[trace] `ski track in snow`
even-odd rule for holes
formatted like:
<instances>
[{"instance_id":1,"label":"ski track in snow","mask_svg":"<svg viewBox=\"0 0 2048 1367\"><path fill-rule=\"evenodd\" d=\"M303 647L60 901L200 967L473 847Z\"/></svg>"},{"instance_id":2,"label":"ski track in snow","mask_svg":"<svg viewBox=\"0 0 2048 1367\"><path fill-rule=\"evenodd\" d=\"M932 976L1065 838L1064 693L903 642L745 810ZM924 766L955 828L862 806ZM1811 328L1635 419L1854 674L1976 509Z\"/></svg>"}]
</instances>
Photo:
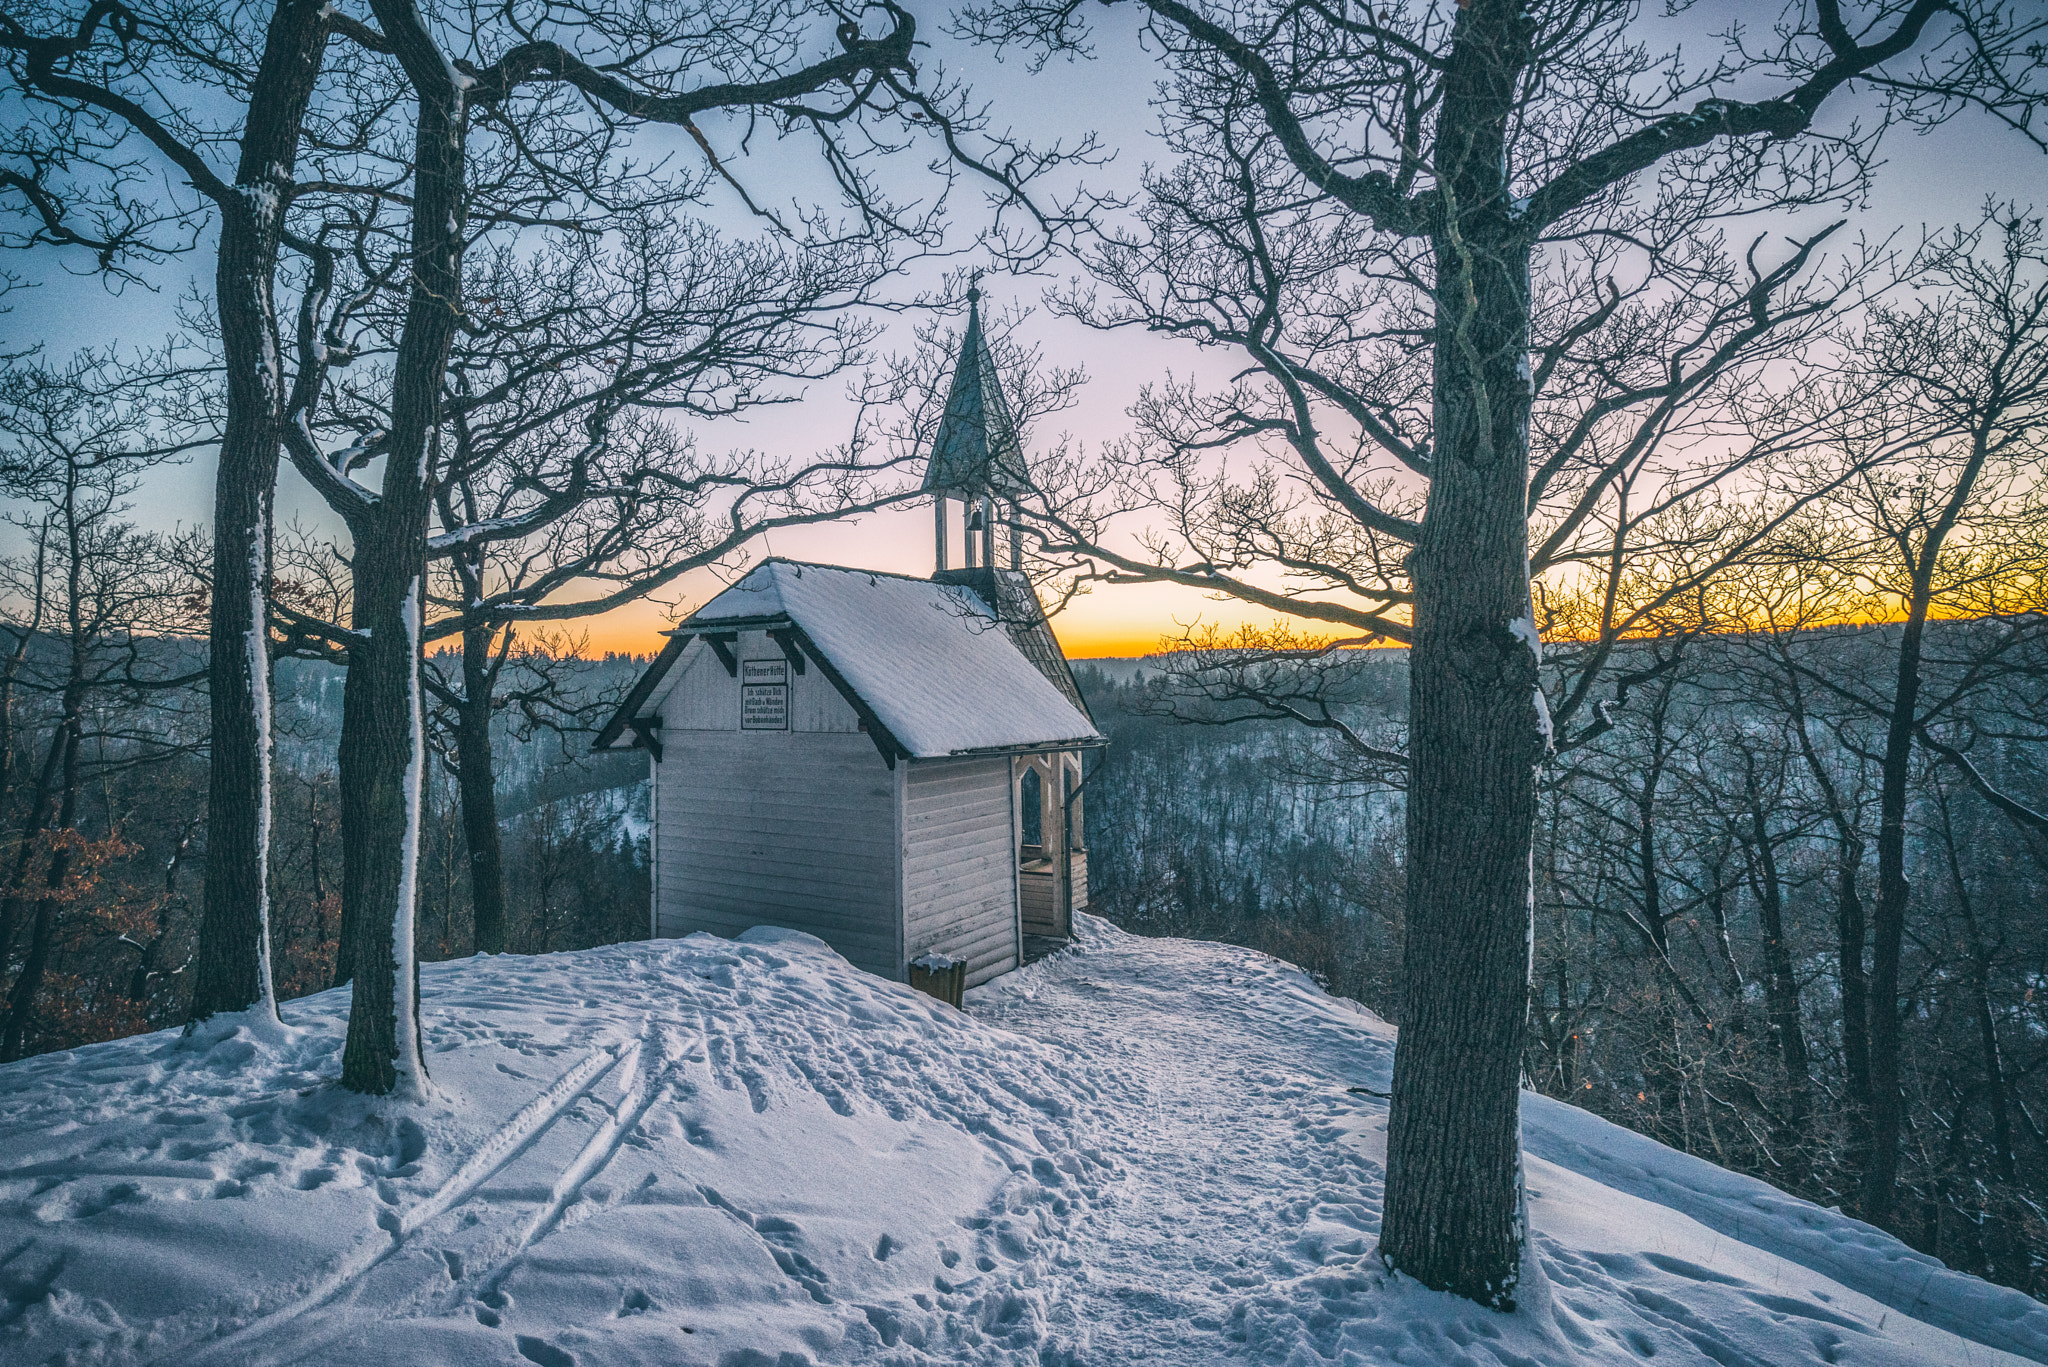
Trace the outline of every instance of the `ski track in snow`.
<instances>
[{"instance_id":1,"label":"ski track in snow","mask_svg":"<svg viewBox=\"0 0 2048 1367\"><path fill-rule=\"evenodd\" d=\"M170 1360L202 1365L228 1360L261 1361L264 1355L258 1344L267 1336L290 1331L314 1311L356 1283L403 1246L414 1233L467 1200L481 1184L512 1160L601 1078L625 1061L629 1067L638 1062L639 1043L612 1049L594 1049L497 1130L490 1134L437 1190L402 1212L391 1208L377 1213L378 1226L388 1234L388 1242L368 1241L349 1254L306 1294L223 1339L196 1349L182 1349ZM529 1246L560 1211L591 1174L579 1161L557 1186L554 1197L522 1241L521 1248Z\"/></svg>"},{"instance_id":2,"label":"ski track in snow","mask_svg":"<svg viewBox=\"0 0 2048 1367\"><path fill-rule=\"evenodd\" d=\"M1376 1260L1386 1102L1347 1088L1387 1089L1394 1032L1284 963L1235 947L1139 939L1084 917L1073 949L970 993L967 1015L853 970L814 940L774 931L424 967L433 1098L382 1105L323 1084L338 1069L346 993L288 1004L295 1032L149 1036L37 1059L0 1074L0 1363L37 1363L669 1365L788 1367L837 1362L1035 1367L1203 1363L1714 1364L1718 1367L2048 1361L2048 1306L1943 1269L1874 1231L1537 1097L1525 1104L1536 1272L1518 1315L1498 1316L1387 1273Z\"/></svg>"},{"instance_id":3,"label":"ski track in snow","mask_svg":"<svg viewBox=\"0 0 2048 1367\"><path fill-rule=\"evenodd\" d=\"M434 1100L385 1107L319 1084L337 1065L346 994L321 994L287 1010L301 1031L271 1051L241 1034L196 1050L169 1033L43 1058L0 1078L0 1138L33 1130L43 1152L0 1173L0 1360L244 1364L379 1362L792 1363L898 1353L925 1360L1035 1361L1046 1317L1040 1266L1100 1165L1070 1148L1075 1099L1091 1095L1084 1071L1059 1067L1056 1052L986 1030L930 998L856 974L827 949L766 934L758 945L698 939L572 955L426 966ZM80 1276L108 1242L92 1225L109 1210L152 1214L150 1269L177 1269L153 1295L134 1293L135 1247L120 1249L128 1275ZM283 1210L293 1194L326 1208L299 1213L221 1277L198 1266L233 1245L243 1212ZM599 1328L567 1332L551 1298L560 1269L575 1269L571 1300L605 1297ZM692 1223L651 1258L604 1229L608 1223L659 1236L661 1220ZM835 1181L874 1232L845 1238ZM863 1190L856 1182L878 1157L896 1159L890 1179ZM202 1200L227 1213L217 1222L192 1218Z\"/></svg>"}]
</instances>

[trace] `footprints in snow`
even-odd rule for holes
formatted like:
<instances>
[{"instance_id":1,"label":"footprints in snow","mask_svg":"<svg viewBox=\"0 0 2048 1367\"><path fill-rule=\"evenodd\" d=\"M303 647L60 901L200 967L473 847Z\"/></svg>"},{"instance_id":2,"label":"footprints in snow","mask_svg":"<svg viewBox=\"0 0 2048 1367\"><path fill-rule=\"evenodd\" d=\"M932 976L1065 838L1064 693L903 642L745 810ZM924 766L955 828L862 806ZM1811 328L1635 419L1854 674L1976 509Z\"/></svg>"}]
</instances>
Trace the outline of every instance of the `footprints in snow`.
<instances>
[{"instance_id":1,"label":"footprints in snow","mask_svg":"<svg viewBox=\"0 0 2048 1367\"><path fill-rule=\"evenodd\" d=\"M696 965L684 981L704 1010L707 1060L713 1080L727 1091L744 1091L757 1114L787 1098L815 1096L842 1117L868 1108L899 1120L927 1117L972 1130L996 1117L1000 1123L1067 1118L1063 1093L1093 1099L1094 1070L1075 1066L1052 1051L1026 1045L1026 1068L1039 1074L1035 1087L1018 1087L1007 1079L1021 1070L1015 1052L1007 1052L1000 1067L977 1069L960 1057L959 1016L900 987L887 988L836 975L823 979L784 971L791 961L748 944L709 963ZM781 1001L794 998L802 1010L733 1011L756 997L755 987ZM923 1013L922 1037L947 1036L944 1050L904 1037L905 1013ZM872 998L878 991L902 995L884 1011Z\"/></svg>"},{"instance_id":2,"label":"footprints in snow","mask_svg":"<svg viewBox=\"0 0 2048 1367\"><path fill-rule=\"evenodd\" d=\"M363 1280L371 1270L404 1247L412 1234L468 1201L489 1178L523 1151L584 1095L626 1060L637 1064L643 1047L638 1043L591 1050L486 1139L432 1193L402 1209L395 1203L399 1192L385 1180L377 1184L377 1196L386 1203L374 1219L385 1240L362 1243L346 1253L303 1295L235 1331L180 1357L187 1364L223 1361L276 1334L288 1335L330 1300ZM407 1118L393 1128L394 1141L385 1160L395 1175L413 1170L426 1145L424 1131ZM478 1308L478 1321L495 1328L496 1320L485 1315L500 1306ZM574 1184L579 1188L590 1174L585 1170Z\"/></svg>"},{"instance_id":3,"label":"footprints in snow","mask_svg":"<svg viewBox=\"0 0 2048 1367\"><path fill-rule=\"evenodd\" d=\"M1302 974L1261 957L1145 944L1135 958L1183 956L1185 963L1121 963L1121 936L1084 947L1089 974L1041 974L1010 992L992 991L975 1014L1095 1061L1118 1098L1103 1144L1120 1180L1089 1206L1104 1210L1075 1227L1071 1253L1090 1269L1054 1313L1054 1325L1132 1362L1207 1361L1259 1346L1262 1321L1318 1339L1334 1324L1331 1302L1366 1281L1376 1226L1381 1169L1345 1139L1358 1107L1332 1076L1381 1077L1392 1052L1389 1040L1350 1021L1293 1011L1274 998L1302 995ZM1093 979L1121 984L1103 993Z\"/></svg>"},{"instance_id":4,"label":"footprints in snow","mask_svg":"<svg viewBox=\"0 0 2048 1367\"><path fill-rule=\"evenodd\" d=\"M1040 1277L1106 1174L1062 1152L1074 1142L1064 1093L1092 1094L1096 1073L1029 1041L977 1036L956 1013L898 990L831 974L783 972L789 961L748 951L735 955L721 982L692 978L664 1009L688 1017L694 1005L712 1022L696 1055L708 1078L740 1094L757 1113L786 1105L813 1105L817 1115L935 1118L974 1136L1014 1174L998 1200L953 1241L953 1264L925 1297L927 1320L908 1302L881 1310L887 1333L838 1281L839 1269L797 1222L760 1210L740 1211L766 1256L813 1304L841 1307L831 1318L896 1341L918 1343L938 1320L993 1324L998 1335L1021 1333L1032 1318L1015 1283ZM307 1293L247 1327L268 1344L313 1344L340 1322L376 1265L399 1253L426 1266L433 1295L463 1298L459 1311L511 1333L526 1328L501 1290L466 1298L463 1288L482 1288L537 1207L554 1206L554 1221L644 1199L640 1192L608 1190L601 1174L617 1148L635 1142L632 1124L622 1124L567 1189L489 1185L490 1175L523 1152L547 1152L555 1165L614 1109L594 1094L604 1079L585 1079L552 1115L576 1115L576 1138L533 1150L537 1129L478 1171L467 1165L429 1192L424 1167L439 1181L451 1161L416 1123L336 1131L330 1089L305 1094L321 1077L309 1067L252 1103L245 1081L215 1106L191 1086L140 1112L149 1118L103 1158L150 1168L143 1181L123 1172L86 1174L67 1159L63 1182L40 1193L52 1215L83 1220L144 1198L218 1199L250 1194L259 1186L355 1197L339 1207L366 1221L363 1239L298 1288ZM511 1093L551 1093L585 1051L524 1039L482 1065ZM490 1010L469 1014L452 998L433 998L436 1037L455 1047L501 1037L506 1003L483 997ZM664 1106L648 1135L716 1151L716 1121ZM876 1238L874 1257L899 1284L906 1255L933 1256L928 1234ZM179 1361L228 1360L258 1347L240 1334L180 1356ZM619 1318L659 1311L655 1297L620 1286ZM589 1356L580 1342L563 1346L549 1328L537 1351ZM789 1009L790 981L819 1009ZM470 1229L444 1249L428 1243L434 1233ZM0 1287L22 1286L25 1273L0 1267ZM976 1069L977 1047L1003 1066ZM158 1073L137 1067L135 1081L146 1086ZM305 1055L331 1075L334 1059ZM774 1007L739 1010L742 997ZM145 1129L142 1149L124 1141ZM240 1163L257 1144L265 1156ZM650 1047L645 1067L660 1070ZM917 1263L919 1277L940 1268Z\"/></svg>"},{"instance_id":5,"label":"footprints in snow","mask_svg":"<svg viewBox=\"0 0 2048 1367\"><path fill-rule=\"evenodd\" d=\"M63 1255L36 1257L33 1251L34 1240L25 1240L0 1256L0 1329L11 1325L31 1308L45 1303L53 1294L58 1278L67 1263Z\"/></svg>"},{"instance_id":6,"label":"footprints in snow","mask_svg":"<svg viewBox=\"0 0 2048 1367\"><path fill-rule=\"evenodd\" d=\"M46 1223L90 1218L116 1206L141 1202L147 1199L137 1182L127 1181L92 1187L81 1184L69 1184L57 1189L57 1195L51 1200L35 1206L32 1211L36 1220Z\"/></svg>"},{"instance_id":7,"label":"footprints in snow","mask_svg":"<svg viewBox=\"0 0 2048 1367\"><path fill-rule=\"evenodd\" d=\"M573 1355L535 1336L520 1334L515 1336L515 1344L520 1355L540 1367L576 1367L576 1360Z\"/></svg>"},{"instance_id":8,"label":"footprints in snow","mask_svg":"<svg viewBox=\"0 0 2048 1367\"><path fill-rule=\"evenodd\" d=\"M0 1170L0 1182L35 1177L29 1214L44 1223L91 1219L118 1207L156 1200L199 1201L240 1199L271 1185L311 1193L338 1181L347 1186L375 1185L386 1204L395 1200L389 1179L415 1176L428 1140L422 1127L401 1116L379 1147L367 1152L334 1142L326 1132L331 1122L305 1094L286 1088L209 1111L182 1105L156 1108L127 1129L79 1154L9 1172ZM176 1057L179 1045L158 1045L160 1052ZM151 1067L152 1081L161 1086L164 1069ZM203 1059L218 1058L224 1045L215 1045ZM247 1155L249 1147L264 1149L266 1156ZM239 1148L244 1156L234 1162L227 1157Z\"/></svg>"},{"instance_id":9,"label":"footprints in snow","mask_svg":"<svg viewBox=\"0 0 2048 1367\"><path fill-rule=\"evenodd\" d=\"M799 1250L801 1228L784 1218L756 1216L730 1201L713 1188L699 1183L696 1189L710 1205L722 1211L756 1235L776 1266L821 1306L835 1303L825 1288L830 1278Z\"/></svg>"}]
</instances>

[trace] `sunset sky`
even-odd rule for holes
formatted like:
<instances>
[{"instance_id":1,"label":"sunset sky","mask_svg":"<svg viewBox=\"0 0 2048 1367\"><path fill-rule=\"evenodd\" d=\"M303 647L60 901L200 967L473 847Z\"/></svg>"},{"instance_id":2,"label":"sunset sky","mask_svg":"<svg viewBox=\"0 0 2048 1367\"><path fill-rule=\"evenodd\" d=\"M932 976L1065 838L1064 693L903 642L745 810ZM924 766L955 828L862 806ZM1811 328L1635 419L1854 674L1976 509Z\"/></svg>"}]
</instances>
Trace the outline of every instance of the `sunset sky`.
<instances>
[{"instance_id":1,"label":"sunset sky","mask_svg":"<svg viewBox=\"0 0 2048 1367\"><path fill-rule=\"evenodd\" d=\"M1120 149L1116 165L1091 177L1097 183L1131 183L1141 165L1164 150L1149 136L1150 56L1138 50L1123 10L1097 11L1099 60L1029 73L943 39L934 13L919 33L998 110L994 119L1040 137L1098 128ZM1879 172L1879 193L1853 225L1875 233L1943 226L1972 216L1986 195L2023 196L2039 189L2036 160L2015 137L1968 118L1929 138L1899 136L1887 146L1891 163ZM29 337L45 342L44 358L59 362L77 346L153 342L175 326L173 306L192 280L211 276L211 252L203 248L159 271L154 293L133 286L116 295L91 278L65 273L87 264L49 252L8 263L37 286L14 294L0 326L10 345ZM1034 438L1039 447L1065 434L1091 450L1128 429L1125 410L1143 385L1172 373L1223 374L1226 359L1145 334L1093 332L1040 311L1024 327L1053 363L1084 366L1091 378L1076 407ZM1078 600L1054 621L1067 652L1076 657L1142 655L1189 623L1268 624L1273 615L1164 585L1098 589ZM773 536L756 552L923 575L931 568L931 516L921 507ZM704 448L746 447L797 457L844 441L852 415L841 380L814 385L796 404L698 433ZM673 615L715 594L721 581L706 573L681 582L668 601L637 604L582 625L594 650L652 651ZM210 519L212 465L206 457L158 473L133 514L147 526L166 527ZM984 284L990 306L1030 302L1072 269L1058 263L1036 280L994 276ZM279 488L279 518L326 527L333 521L286 464ZM773 163L758 157L736 163L758 194L799 185ZM907 345L909 324L898 321L887 345ZM1716 24L1736 6L1715 5ZM2018 166L2027 167L2027 184L2013 183Z\"/></svg>"}]
</instances>

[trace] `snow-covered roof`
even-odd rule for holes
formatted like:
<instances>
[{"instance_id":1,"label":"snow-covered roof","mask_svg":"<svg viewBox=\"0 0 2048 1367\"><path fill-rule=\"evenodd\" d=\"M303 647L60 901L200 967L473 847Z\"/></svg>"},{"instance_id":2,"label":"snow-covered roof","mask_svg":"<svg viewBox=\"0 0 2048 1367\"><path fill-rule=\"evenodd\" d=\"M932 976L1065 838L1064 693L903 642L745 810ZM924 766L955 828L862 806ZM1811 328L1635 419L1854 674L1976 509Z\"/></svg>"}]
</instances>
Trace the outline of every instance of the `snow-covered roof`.
<instances>
[{"instance_id":1,"label":"snow-covered roof","mask_svg":"<svg viewBox=\"0 0 2048 1367\"><path fill-rule=\"evenodd\" d=\"M978 751L1105 743L1091 721L1025 654L990 604L968 586L870 571L776 559L763 562L683 622L676 637L701 635L725 625L755 627L787 623L822 660L836 680L910 758L936 758ZM619 736L679 651L665 651L597 742L601 749Z\"/></svg>"},{"instance_id":2,"label":"snow-covered roof","mask_svg":"<svg viewBox=\"0 0 2048 1367\"><path fill-rule=\"evenodd\" d=\"M938 570L932 577L935 582L970 587L983 601L995 605L996 612L1021 652L1079 711L1093 718L1028 577L1021 571L982 566Z\"/></svg>"}]
</instances>

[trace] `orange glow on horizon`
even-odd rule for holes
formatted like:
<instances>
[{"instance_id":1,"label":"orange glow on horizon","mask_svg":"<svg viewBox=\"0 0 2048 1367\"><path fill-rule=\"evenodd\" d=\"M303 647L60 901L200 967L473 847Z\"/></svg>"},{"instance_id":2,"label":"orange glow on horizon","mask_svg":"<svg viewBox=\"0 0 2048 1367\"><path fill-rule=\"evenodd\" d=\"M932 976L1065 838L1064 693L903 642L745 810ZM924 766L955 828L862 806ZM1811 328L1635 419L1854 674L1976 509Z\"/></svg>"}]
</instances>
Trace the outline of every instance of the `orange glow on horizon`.
<instances>
[{"instance_id":1,"label":"orange glow on horizon","mask_svg":"<svg viewBox=\"0 0 2048 1367\"><path fill-rule=\"evenodd\" d=\"M1215 628L1227 635L1247 626L1263 630L1280 624L1307 636L1345 637L1357 634L1339 624L1292 617L1240 602L1217 599L1201 591L1168 584L1101 586L1075 599L1051 621L1054 633L1070 659L1136 658L1156 654L1196 628ZM661 632L722 590L726 580L701 571L678 583L673 605L642 601L586 621L555 624L552 630L594 656L612 652L648 657L664 644ZM829 554L831 550L853 551L854 546L802 547L822 563L895 562L871 566L895 573L927 574L929 561L919 564L921 548L890 537L881 555ZM1903 620L1902 610L1853 612L1808 624L1814 628L1876 625ZM1960 604L1937 604L1930 616L1938 621L1978 615ZM2024 586L2020 597L2034 602L2039 587ZM1547 638L1560 643L1574 638L1562 631ZM521 632L530 641L542 628L530 626Z\"/></svg>"},{"instance_id":2,"label":"orange glow on horizon","mask_svg":"<svg viewBox=\"0 0 2048 1367\"><path fill-rule=\"evenodd\" d=\"M1055 636L1070 659L1131 658L1159 653L1163 642L1176 639L1194 626L1215 626L1227 632L1248 625L1266 629L1282 619L1272 611L1232 601L1218 601L1203 592L1172 585L1149 584L1102 588L1078 598L1051 620ZM674 620L667 608L643 601L586 621L560 624L556 629L572 638L585 637L586 654L623 653L647 657L663 645L662 633ZM1347 635L1340 626L1301 619L1286 619L1295 629L1318 635ZM716 594L721 584L709 578L684 600L686 610ZM522 634L530 639L538 629L528 627Z\"/></svg>"}]
</instances>

